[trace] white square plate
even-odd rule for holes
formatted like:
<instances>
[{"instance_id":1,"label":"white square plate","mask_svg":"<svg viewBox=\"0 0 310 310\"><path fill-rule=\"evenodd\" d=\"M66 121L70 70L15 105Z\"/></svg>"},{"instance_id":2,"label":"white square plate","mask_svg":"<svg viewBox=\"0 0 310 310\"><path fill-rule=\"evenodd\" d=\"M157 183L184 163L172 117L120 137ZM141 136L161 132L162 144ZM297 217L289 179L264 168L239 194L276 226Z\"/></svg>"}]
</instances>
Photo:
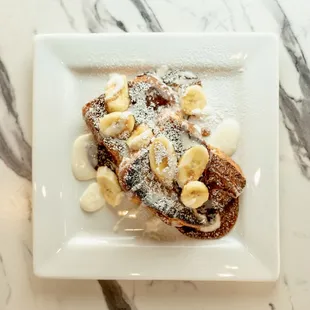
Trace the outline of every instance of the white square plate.
<instances>
[{"instance_id":1,"label":"white square plate","mask_svg":"<svg viewBox=\"0 0 310 310\"><path fill-rule=\"evenodd\" d=\"M51 35L37 36L35 41L33 131L33 188L34 210L34 268L36 275L44 277L122 279L167 279L261 281L271 281L277 279L279 272L278 156L278 61L277 38L269 34L168 34L164 34L94 35ZM169 242L159 242L139 238L127 233L115 234L112 229L117 220L117 215L107 207L96 214L84 214L79 207L79 197L89 183L75 181L71 171L71 151L74 140L83 130L81 108L86 102L102 93L109 73L116 72L132 75L164 64L172 67L183 68L196 72L202 79L208 100L213 106L222 107L224 116L232 116L238 120L241 126L241 139L234 159L240 164L247 178L247 186L241 198L239 219L233 231L221 240L206 241L186 239Z\"/></svg>"}]
</instances>

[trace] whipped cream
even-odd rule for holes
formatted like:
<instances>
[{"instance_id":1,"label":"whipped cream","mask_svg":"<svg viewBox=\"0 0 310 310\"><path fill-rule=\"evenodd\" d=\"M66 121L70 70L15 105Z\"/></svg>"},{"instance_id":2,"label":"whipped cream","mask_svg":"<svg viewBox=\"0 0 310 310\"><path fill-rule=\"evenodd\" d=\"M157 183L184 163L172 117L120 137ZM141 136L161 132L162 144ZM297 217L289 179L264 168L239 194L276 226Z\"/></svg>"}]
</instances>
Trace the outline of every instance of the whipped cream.
<instances>
[{"instance_id":1,"label":"whipped cream","mask_svg":"<svg viewBox=\"0 0 310 310\"><path fill-rule=\"evenodd\" d=\"M223 152L229 156L232 156L235 152L236 151L240 136L240 126L238 122L236 120L232 119L226 119L221 123L219 124L215 130L211 135L208 140L208 142L210 145L219 149Z\"/></svg>"},{"instance_id":2,"label":"whipped cream","mask_svg":"<svg viewBox=\"0 0 310 310\"><path fill-rule=\"evenodd\" d=\"M75 141L73 145L72 160L72 170L74 175L77 180L83 181L92 179L96 177L96 171L93 166L90 160L89 150L95 146L95 142L94 142L92 134L85 134L78 137Z\"/></svg>"}]
</instances>

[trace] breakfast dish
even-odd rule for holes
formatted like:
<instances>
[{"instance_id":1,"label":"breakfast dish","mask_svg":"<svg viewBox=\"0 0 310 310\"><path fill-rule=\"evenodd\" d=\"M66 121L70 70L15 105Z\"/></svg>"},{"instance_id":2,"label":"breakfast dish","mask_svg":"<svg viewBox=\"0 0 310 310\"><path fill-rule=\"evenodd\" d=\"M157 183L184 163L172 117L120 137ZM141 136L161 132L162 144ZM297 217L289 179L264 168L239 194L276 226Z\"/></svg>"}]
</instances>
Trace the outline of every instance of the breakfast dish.
<instances>
[{"instance_id":1,"label":"breakfast dish","mask_svg":"<svg viewBox=\"0 0 310 310\"><path fill-rule=\"evenodd\" d=\"M212 34L133 33L124 35L119 34L75 35L41 35L35 38L33 113L33 190L34 272L38 277L95 279L229 281L274 281L279 275L278 122L278 41L271 34ZM177 101L175 113L165 113L165 108L173 109L173 105L158 105L162 120L167 118L181 120L186 130L194 134L199 144L185 134L181 136L186 148L182 150L161 121L157 121L167 133L161 135L151 128L153 122L135 124L125 146L129 153L128 162L134 161L133 153L142 155L141 146L145 144L150 148L155 139L164 136L173 144L178 166L184 153L192 147L206 144L209 156L208 166L212 159L211 149L218 149L239 165L246 179L246 186L237 200L238 208L229 209L235 200L228 185L214 184L215 176L205 170L196 182L201 182L209 189L208 201L195 210L208 218L213 225L205 225L204 230L214 229L220 223L214 213L221 216L222 230L227 226L228 233L217 230L203 232L187 224L175 227L179 217L165 216L164 212L144 205L139 196L123 189L119 173L124 156L119 156L120 162L115 160L115 155L97 139L85 121L81 112L85 105L96 98L108 95L109 109L105 114L133 112L131 84L139 76L151 75L174 91ZM185 114L180 105L181 91L197 85L202 87L206 102L204 109L192 109L191 115ZM111 73L126 75L128 91L117 104L125 111L112 110L114 100L107 93ZM114 207L108 202L97 179L97 170L105 166L115 174L107 173L107 184L113 185L116 177L122 193L115 187L117 199L122 203ZM172 182L172 190L162 184L156 175L152 172L166 191L175 191L180 203L183 188L178 185L177 178ZM165 103L165 97L153 87L153 95L159 103ZM204 194L199 201L206 199L205 188L199 186ZM185 204L195 203L185 196ZM123 173L127 172L130 166L124 165ZM145 113L152 116L152 107ZM202 178L210 178L209 185ZM238 216L235 226L233 214Z\"/></svg>"},{"instance_id":2,"label":"breakfast dish","mask_svg":"<svg viewBox=\"0 0 310 310\"><path fill-rule=\"evenodd\" d=\"M75 153L79 154L81 146L85 148L83 158L85 162L81 173L74 165L74 175L81 180L96 178L98 183L92 183L82 196L80 202L81 208L87 212L94 212L107 204L113 207L119 206L125 196L140 205L149 210L166 224L174 227L186 236L199 239L215 239L225 235L233 228L238 216L239 198L246 184L246 180L240 167L224 152L208 143L204 136L209 136L212 144L218 144L230 155L234 154L238 141L238 135L233 135L236 121L227 119L213 135L209 129L202 130L192 119L201 119L209 113L207 101L201 81L198 76L191 72L169 69L165 67L156 71L143 73L128 81L126 75L112 74L102 95L85 104L82 110L84 120L91 133L78 138L75 142Z\"/></svg>"}]
</instances>

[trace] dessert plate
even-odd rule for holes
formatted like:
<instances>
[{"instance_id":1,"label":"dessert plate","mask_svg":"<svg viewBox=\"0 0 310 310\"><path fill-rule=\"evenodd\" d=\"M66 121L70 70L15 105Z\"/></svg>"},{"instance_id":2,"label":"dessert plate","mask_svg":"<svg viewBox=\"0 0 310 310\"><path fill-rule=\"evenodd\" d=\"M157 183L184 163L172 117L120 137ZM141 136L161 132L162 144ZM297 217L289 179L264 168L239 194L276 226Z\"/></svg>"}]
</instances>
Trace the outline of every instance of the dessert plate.
<instances>
[{"instance_id":1,"label":"dessert plate","mask_svg":"<svg viewBox=\"0 0 310 310\"><path fill-rule=\"evenodd\" d=\"M33 124L33 192L34 214L34 270L36 275L43 277L104 279L148 279L270 281L276 280L279 273L279 217L278 194L278 57L277 38L270 34L153 34L40 35L35 38ZM247 186L241 197L239 218L235 227L227 236L218 240L196 240L183 237L163 240L155 240L145 237L138 223L134 221L116 233L115 225L130 206L125 204L122 209L114 210L105 208L94 214L86 214L79 208L79 198L90 182L76 181L71 172L71 155L73 142L85 129L81 114L81 107L89 100L101 94L110 73L117 72L130 76L162 65L196 72L202 80L208 101L216 111L214 126L224 118L233 117L241 124L241 137L238 149L233 158L242 168L247 179Z\"/></svg>"}]
</instances>

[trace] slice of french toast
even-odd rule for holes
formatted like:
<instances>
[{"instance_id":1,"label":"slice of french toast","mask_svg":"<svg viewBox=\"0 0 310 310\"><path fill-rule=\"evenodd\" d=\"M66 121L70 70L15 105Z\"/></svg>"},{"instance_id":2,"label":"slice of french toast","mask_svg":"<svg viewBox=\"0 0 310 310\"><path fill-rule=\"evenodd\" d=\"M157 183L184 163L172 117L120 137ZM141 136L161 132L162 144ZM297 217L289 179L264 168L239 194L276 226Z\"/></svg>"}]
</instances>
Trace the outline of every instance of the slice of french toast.
<instances>
[{"instance_id":1,"label":"slice of french toast","mask_svg":"<svg viewBox=\"0 0 310 310\"><path fill-rule=\"evenodd\" d=\"M187 148L191 147L196 144L200 144L206 147L209 153L209 162L200 179L200 181L207 185L210 195L210 200L213 208L219 209L222 208L229 203L232 198L237 198L243 190L246 184L246 179L239 165L233 161L230 157L218 149L208 145L200 133L195 130L195 127L186 120L182 119L182 115L177 113L171 114L169 112L162 116L158 124L161 133L167 136L172 142L178 155L181 156Z\"/></svg>"},{"instance_id":2,"label":"slice of french toast","mask_svg":"<svg viewBox=\"0 0 310 310\"><path fill-rule=\"evenodd\" d=\"M130 102L128 112L132 114L135 120L135 128L141 124L146 124L155 131L155 121L160 110L160 107L165 108L165 105L176 106L177 100L177 96L175 92L158 78L150 74L144 74L138 76L132 81L128 83ZM109 114L107 110L107 106L104 93L103 94L84 105L82 109L82 115L88 127L92 133L98 145L102 145L106 148L115 164L118 166L124 157L128 157L129 151L128 146L125 139L106 136L101 133L99 127L100 119Z\"/></svg>"},{"instance_id":3,"label":"slice of french toast","mask_svg":"<svg viewBox=\"0 0 310 310\"><path fill-rule=\"evenodd\" d=\"M163 80L151 74L143 74L128 83L128 87L130 102L128 112L134 116L135 122L135 128L142 124L148 126L153 131L154 137L166 137L172 144L178 161L186 150L196 145L203 145L209 153L209 161L199 180L207 186L209 193L209 203L197 209L186 207L180 200L181 189L175 181L170 188L163 184L152 171L149 158L149 146L144 147L138 151L132 151L128 146L125 139L103 135L99 128L100 120L108 114L104 94L86 104L82 111L86 124L93 134L97 142L105 151L104 157L111 159L122 187L135 201L143 204L166 223L177 227L185 235L206 239L224 235L233 227L238 215L239 196L246 185L246 180L240 167L229 157L219 150L208 145L194 126L183 119L184 115L180 110L177 93L180 89L195 84L200 86L200 82L195 75L179 82L183 75L173 75L167 76ZM220 216L220 227L213 229Z\"/></svg>"},{"instance_id":4,"label":"slice of french toast","mask_svg":"<svg viewBox=\"0 0 310 310\"><path fill-rule=\"evenodd\" d=\"M181 156L184 151L193 145L184 145L184 134L191 136L193 134L194 136L191 142L204 145L209 152L209 163L204 172L200 180L207 185L210 195L211 209L205 209L204 212L186 207L180 200L180 189L176 182L172 188L166 188L156 177L152 171L149 159L149 148L143 149L128 158L121 163L118 174L120 183L124 190L131 192L134 196L139 198L142 203L154 210L154 213L168 224L178 226L187 226L196 228L209 226L210 222L208 215L215 210L218 213L224 211L226 205L228 205L240 195L245 185L245 179L239 166L223 153L207 145L202 138L193 133L186 130L187 126L187 122L183 120L176 115L170 116L165 121L169 119L168 126L169 130L167 132L167 125L159 126L161 129L159 135L166 135L174 145L176 153ZM214 182L213 178L210 179L211 172L218 175L219 182ZM162 118L158 121L162 124Z\"/></svg>"},{"instance_id":5,"label":"slice of french toast","mask_svg":"<svg viewBox=\"0 0 310 310\"><path fill-rule=\"evenodd\" d=\"M162 214L170 220L170 225L182 226L184 225L193 227L197 227L208 225L208 220L206 216L200 214L193 209L185 206L180 202L178 190L174 187L169 189L162 184L155 176L151 169L149 159L149 150L146 148L134 153L131 157L124 160L119 167L118 172L119 182L124 191L129 192L140 200L141 203L152 209L154 213Z\"/></svg>"}]
</instances>

